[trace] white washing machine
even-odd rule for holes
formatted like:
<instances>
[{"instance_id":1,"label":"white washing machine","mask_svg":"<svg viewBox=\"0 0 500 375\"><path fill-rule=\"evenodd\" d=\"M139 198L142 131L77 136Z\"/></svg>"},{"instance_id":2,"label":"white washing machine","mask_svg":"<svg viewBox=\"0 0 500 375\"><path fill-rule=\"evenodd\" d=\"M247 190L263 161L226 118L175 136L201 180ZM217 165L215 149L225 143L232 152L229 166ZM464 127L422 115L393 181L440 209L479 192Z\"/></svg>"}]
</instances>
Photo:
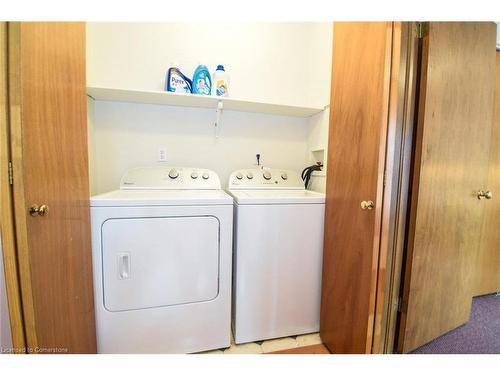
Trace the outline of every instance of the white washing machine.
<instances>
[{"instance_id":1,"label":"white washing machine","mask_svg":"<svg viewBox=\"0 0 500 375\"><path fill-rule=\"evenodd\" d=\"M132 169L123 175L119 190L91 197L91 208L93 261L98 353L191 353L230 346L232 237L233 199L222 190L218 176L213 171L197 168L176 168L156 166Z\"/></svg>"},{"instance_id":2,"label":"white washing machine","mask_svg":"<svg viewBox=\"0 0 500 375\"><path fill-rule=\"evenodd\" d=\"M235 208L233 256L233 327L235 342L240 343L301 334L319 331L323 242L324 205L325 199L323 194L306 190L298 173L291 171L275 169L246 169L233 172L229 180L229 193L233 196Z\"/></svg>"}]
</instances>

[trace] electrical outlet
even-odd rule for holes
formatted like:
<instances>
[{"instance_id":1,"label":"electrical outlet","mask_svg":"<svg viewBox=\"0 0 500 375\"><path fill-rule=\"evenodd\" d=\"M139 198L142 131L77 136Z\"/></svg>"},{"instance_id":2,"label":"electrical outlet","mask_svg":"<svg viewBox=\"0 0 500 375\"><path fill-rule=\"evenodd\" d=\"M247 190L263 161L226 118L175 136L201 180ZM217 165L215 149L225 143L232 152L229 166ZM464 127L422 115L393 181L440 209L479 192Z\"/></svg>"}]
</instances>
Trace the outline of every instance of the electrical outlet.
<instances>
[{"instance_id":1,"label":"electrical outlet","mask_svg":"<svg viewBox=\"0 0 500 375\"><path fill-rule=\"evenodd\" d=\"M160 148L158 151L158 161L161 162L165 162L167 161L167 157L166 150L165 148Z\"/></svg>"}]
</instances>

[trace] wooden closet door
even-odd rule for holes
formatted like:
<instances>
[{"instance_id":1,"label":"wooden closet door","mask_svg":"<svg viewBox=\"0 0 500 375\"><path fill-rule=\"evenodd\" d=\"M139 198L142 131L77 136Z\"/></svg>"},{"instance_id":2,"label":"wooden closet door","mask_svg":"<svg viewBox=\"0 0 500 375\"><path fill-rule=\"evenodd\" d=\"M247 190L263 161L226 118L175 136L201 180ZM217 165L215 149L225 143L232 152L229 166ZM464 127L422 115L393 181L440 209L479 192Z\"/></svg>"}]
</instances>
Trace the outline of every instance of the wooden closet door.
<instances>
[{"instance_id":1,"label":"wooden closet door","mask_svg":"<svg viewBox=\"0 0 500 375\"><path fill-rule=\"evenodd\" d=\"M391 22L341 23L334 24L332 84L326 200L321 316L320 333L323 342L332 353L362 353L371 352L373 330L381 219L383 182L389 94L393 26ZM373 208L361 208L362 201L373 201Z\"/></svg>"},{"instance_id":2,"label":"wooden closet door","mask_svg":"<svg viewBox=\"0 0 500 375\"><path fill-rule=\"evenodd\" d=\"M491 140L489 170L489 175L487 184L484 189L492 192L492 199L485 202L483 224L476 271L476 283L474 295L482 295L500 291L500 52L496 51L496 77L494 117L491 134Z\"/></svg>"},{"instance_id":3,"label":"wooden closet door","mask_svg":"<svg viewBox=\"0 0 500 375\"><path fill-rule=\"evenodd\" d=\"M44 352L96 353L96 346L91 259L86 112L85 31L85 23L36 22L30 23L9 23L9 70L11 142L14 179L13 183L17 244L25 325L28 349L40 348ZM48 211L43 215L29 212L33 205L48 205Z\"/></svg>"},{"instance_id":4,"label":"wooden closet door","mask_svg":"<svg viewBox=\"0 0 500 375\"><path fill-rule=\"evenodd\" d=\"M477 192L485 188L487 180L494 91L496 29L494 23L430 23L428 32L423 41L422 71L415 160L407 259L399 341L399 351L408 352L424 344L469 320L475 265L479 244L483 211L487 201L478 199Z\"/></svg>"}]
</instances>

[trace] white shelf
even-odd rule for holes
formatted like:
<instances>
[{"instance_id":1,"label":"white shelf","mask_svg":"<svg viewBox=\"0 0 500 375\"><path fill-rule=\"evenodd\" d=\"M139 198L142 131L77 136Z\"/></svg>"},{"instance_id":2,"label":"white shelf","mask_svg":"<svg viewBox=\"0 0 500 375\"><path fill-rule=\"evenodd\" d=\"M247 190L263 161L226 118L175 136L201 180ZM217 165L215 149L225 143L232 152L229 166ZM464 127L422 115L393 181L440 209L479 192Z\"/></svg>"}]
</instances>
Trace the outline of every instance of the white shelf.
<instances>
[{"instance_id":1,"label":"white shelf","mask_svg":"<svg viewBox=\"0 0 500 375\"><path fill-rule=\"evenodd\" d=\"M87 87L87 94L95 100L125 102L162 105L205 108L211 108L216 109L219 101L223 101L223 109L237 111L262 113L301 117L309 117L324 110L325 108L292 106L272 103L244 100L234 98L216 97L193 94L182 94L163 91L149 91L94 87Z\"/></svg>"}]
</instances>

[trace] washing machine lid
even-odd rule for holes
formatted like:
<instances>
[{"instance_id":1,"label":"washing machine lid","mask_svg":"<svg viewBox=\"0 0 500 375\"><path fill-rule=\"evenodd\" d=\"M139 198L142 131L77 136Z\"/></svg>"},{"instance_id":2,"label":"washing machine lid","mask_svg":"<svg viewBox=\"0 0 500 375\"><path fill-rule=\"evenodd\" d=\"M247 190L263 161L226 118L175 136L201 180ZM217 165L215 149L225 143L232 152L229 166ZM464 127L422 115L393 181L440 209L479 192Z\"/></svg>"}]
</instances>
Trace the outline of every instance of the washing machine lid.
<instances>
[{"instance_id":1,"label":"washing machine lid","mask_svg":"<svg viewBox=\"0 0 500 375\"><path fill-rule=\"evenodd\" d=\"M91 197L90 202L91 207L150 206L209 205L233 205L233 199L227 193L222 190L117 190Z\"/></svg>"},{"instance_id":2,"label":"washing machine lid","mask_svg":"<svg viewBox=\"0 0 500 375\"><path fill-rule=\"evenodd\" d=\"M239 205L275 204L324 204L325 200L325 194L307 190L253 190L227 190L233 197L235 202Z\"/></svg>"}]
</instances>

